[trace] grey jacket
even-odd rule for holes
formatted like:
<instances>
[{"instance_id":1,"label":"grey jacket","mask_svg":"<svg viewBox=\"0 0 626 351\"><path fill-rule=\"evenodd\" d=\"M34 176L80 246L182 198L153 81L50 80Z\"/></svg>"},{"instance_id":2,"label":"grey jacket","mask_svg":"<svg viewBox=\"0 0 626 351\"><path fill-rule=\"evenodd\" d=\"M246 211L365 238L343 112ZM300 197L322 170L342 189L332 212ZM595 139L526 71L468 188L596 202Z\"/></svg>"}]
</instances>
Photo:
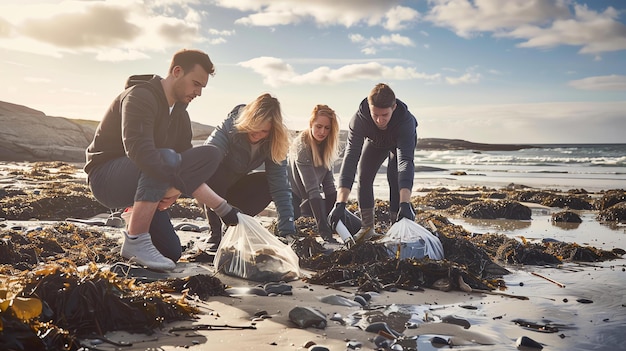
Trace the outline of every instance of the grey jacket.
<instances>
[{"instance_id":1,"label":"grey jacket","mask_svg":"<svg viewBox=\"0 0 626 351\"><path fill-rule=\"evenodd\" d=\"M170 115L168 103L161 84L161 77L154 75L151 80L129 87L113 101L96 130L94 138L86 150L86 164L83 169L89 174L94 168L116 158L127 156L138 166L141 171L158 180L167 181L175 187L182 190L187 188L180 177L178 169L173 169L163 162L158 148L168 148L180 153L191 148L192 131L190 119L184 103L176 103Z\"/></svg>"},{"instance_id":2,"label":"grey jacket","mask_svg":"<svg viewBox=\"0 0 626 351\"><path fill-rule=\"evenodd\" d=\"M209 185L217 183L225 187L224 191L250 172L264 165L270 191L278 213L278 229L280 233L295 233L294 215L291 190L288 178L287 165L286 159L277 165L271 158L270 144L268 140L263 140L257 153L253 156L250 144L245 133L238 132L234 124L242 109L245 105L241 104L235 107L221 125L217 127L204 143L217 146L222 152L219 167L209 181Z\"/></svg>"},{"instance_id":3,"label":"grey jacket","mask_svg":"<svg viewBox=\"0 0 626 351\"><path fill-rule=\"evenodd\" d=\"M292 190L300 199L322 198L322 193L329 194L337 191L332 170L323 166L314 166L311 146L303 142L299 135L294 141L288 161L289 165L289 173Z\"/></svg>"}]
</instances>

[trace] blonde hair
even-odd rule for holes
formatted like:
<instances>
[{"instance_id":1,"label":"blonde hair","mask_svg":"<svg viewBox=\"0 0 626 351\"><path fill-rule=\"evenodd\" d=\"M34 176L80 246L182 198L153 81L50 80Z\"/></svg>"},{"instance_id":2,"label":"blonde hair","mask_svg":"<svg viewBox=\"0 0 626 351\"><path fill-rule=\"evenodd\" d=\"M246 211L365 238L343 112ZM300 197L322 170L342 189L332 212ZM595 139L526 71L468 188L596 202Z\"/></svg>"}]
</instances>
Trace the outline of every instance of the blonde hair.
<instances>
[{"instance_id":1,"label":"blonde hair","mask_svg":"<svg viewBox=\"0 0 626 351\"><path fill-rule=\"evenodd\" d=\"M235 122L235 127L239 132L246 133L258 131L261 125L268 121L271 122L271 129L268 138L270 144L270 155L273 162L278 164L286 159L290 144L288 128L284 125L279 101L274 97L267 93L265 93L256 98L254 101L245 106Z\"/></svg>"},{"instance_id":2,"label":"blonde hair","mask_svg":"<svg viewBox=\"0 0 626 351\"><path fill-rule=\"evenodd\" d=\"M338 147L339 125L335 111L326 105L317 105L313 108L309 122L309 127L300 133L300 137L303 143L311 147L314 167L324 166L326 168L331 169L334 162L338 157ZM318 116L325 116L330 119L331 125L330 131L325 140L318 144L312 135L312 128L315 121Z\"/></svg>"}]
</instances>

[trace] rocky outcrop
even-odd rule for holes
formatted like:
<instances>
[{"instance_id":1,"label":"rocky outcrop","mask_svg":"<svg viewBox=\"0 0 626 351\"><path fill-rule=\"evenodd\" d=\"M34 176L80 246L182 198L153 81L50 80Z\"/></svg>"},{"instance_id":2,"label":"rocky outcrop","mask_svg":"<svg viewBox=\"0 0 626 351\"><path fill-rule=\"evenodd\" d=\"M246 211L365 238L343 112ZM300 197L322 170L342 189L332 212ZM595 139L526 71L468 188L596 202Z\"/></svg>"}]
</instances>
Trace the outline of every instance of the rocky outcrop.
<instances>
[{"instance_id":1,"label":"rocky outcrop","mask_svg":"<svg viewBox=\"0 0 626 351\"><path fill-rule=\"evenodd\" d=\"M97 122L74 120L58 117L47 116L42 112L22 106L4 102L0 102L0 144L0 160L7 161L38 161L55 160L73 162L80 162L85 160L84 152L93 135Z\"/></svg>"},{"instance_id":2,"label":"rocky outcrop","mask_svg":"<svg viewBox=\"0 0 626 351\"><path fill-rule=\"evenodd\" d=\"M92 139L99 121L83 120L48 116L43 112L19 105L0 101L0 152L0 161L52 161L85 162L85 150ZM213 127L193 122L192 126L195 138L204 140L212 132Z\"/></svg>"},{"instance_id":3,"label":"rocky outcrop","mask_svg":"<svg viewBox=\"0 0 626 351\"><path fill-rule=\"evenodd\" d=\"M426 150L466 150L489 151L515 151L523 149L532 148L537 146L518 144L496 144L476 143L458 139L427 138L419 138L417 145L417 149Z\"/></svg>"}]
</instances>

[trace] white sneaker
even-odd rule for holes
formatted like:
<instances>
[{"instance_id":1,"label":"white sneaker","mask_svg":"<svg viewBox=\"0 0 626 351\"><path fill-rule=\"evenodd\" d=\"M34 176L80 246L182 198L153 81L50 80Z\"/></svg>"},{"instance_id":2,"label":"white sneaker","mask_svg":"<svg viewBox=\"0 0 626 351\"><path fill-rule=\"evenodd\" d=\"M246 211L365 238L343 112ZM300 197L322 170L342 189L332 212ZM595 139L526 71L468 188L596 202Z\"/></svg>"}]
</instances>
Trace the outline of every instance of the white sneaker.
<instances>
[{"instance_id":1,"label":"white sneaker","mask_svg":"<svg viewBox=\"0 0 626 351\"><path fill-rule=\"evenodd\" d=\"M144 234L140 235L135 238L130 238L125 230L123 230L124 237L124 241L120 252L121 256L148 268L156 270L173 270L177 265L170 259L162 255L156 248L152 242L149 234Z\"/></svg>"}]
</instances>

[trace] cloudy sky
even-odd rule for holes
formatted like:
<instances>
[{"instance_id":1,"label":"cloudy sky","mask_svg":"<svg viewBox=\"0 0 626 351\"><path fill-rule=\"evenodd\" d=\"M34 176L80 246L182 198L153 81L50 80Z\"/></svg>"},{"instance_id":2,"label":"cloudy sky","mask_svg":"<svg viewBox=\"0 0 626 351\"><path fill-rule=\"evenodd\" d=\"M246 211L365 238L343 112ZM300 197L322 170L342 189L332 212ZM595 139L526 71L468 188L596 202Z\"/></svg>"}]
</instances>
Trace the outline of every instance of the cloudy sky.
<instances>
[{"instance_id":1,"label":"cloudy sky","mask_svg":"<svg viewBox=\"0 0 626 351\"><path fill-rule=\"evenodd\" d=\"M53 116L99 120L130 74L150 73L166 75L172 54L182 48L195 48L207 51L218 69L201 96L188 106L193 121L216 126L236 104L248 103L262 93L269 92L280 99L289 128L304 129L314 104L327 104L337 111L344 129L361 101L376 83L387 82L419 120L419 138L454 138L491 143L581 143L626 142L626 2L622 0L357 0L97 0L86 1L4 0L0 3L0 101L25 105Z\"/></svg>"}]
</instances>

